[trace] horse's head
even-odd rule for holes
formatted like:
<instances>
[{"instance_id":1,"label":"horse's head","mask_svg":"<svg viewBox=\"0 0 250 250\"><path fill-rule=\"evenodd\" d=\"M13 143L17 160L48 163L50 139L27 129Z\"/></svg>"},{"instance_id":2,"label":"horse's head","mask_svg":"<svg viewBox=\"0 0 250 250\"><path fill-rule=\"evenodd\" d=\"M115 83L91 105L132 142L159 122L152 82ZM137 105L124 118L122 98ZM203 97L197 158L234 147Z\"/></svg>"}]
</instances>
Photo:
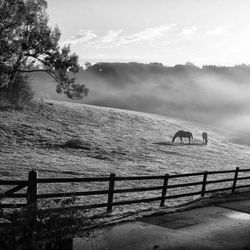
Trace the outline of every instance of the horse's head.
<instances>
[{"instance_id":1,"label":"horse's head","mask_svg":"<svg viewBox=\"0 0 250 250\"><path fill-rule=\"evenodd\" d=\"M190 131L190 136L191 140L194 140L193 135Z\"/></svg>"}]
</instances>

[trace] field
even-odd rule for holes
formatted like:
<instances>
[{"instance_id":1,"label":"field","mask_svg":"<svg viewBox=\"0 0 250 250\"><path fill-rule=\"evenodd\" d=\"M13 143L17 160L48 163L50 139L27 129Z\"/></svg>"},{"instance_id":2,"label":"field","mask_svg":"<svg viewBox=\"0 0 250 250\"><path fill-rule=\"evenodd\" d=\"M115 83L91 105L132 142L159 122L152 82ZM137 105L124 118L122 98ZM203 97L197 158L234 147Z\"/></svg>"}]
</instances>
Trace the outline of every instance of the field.
<instances>
[{"instance_id":1,"label":"field","mask_svg":"<svg viewBox=\"0 0 250 250\"><path fill-rule=\"evenodd\" d=\"M111 173L116 173L117 176L127 176L172 174L210 170L221 170L232 169L236 167L249 168L250 153L249 146L233 143L233 137L229 133L218 128L206 125L179 120L172 117L108 108L65 102L46 100L38 100L24 110L0 110L0 179L27 179L28 172L32 169L38 170L39 177L84 177L107 176ZM96 190L105 188L97 183L94 185L72 184L65 186L57 184L53 186L45 185L39 188L40 193L53 191L62 192L72 190L84 190L89 189ZM173 145L171 141L173 134L181 129L192 131L194 139L189 146L185 140L183 145L177 140ZM78 138L81 142L79 148L73 148L65 146L67 141ZM209 134L208 146L203 145L201 135L204 130ZM115 200L131 197L130 193L115 198ZM121 182L120 185L138 186L138 183L125 184ZM148 194L141 193L141 197L156 194L152 192ZM179 202L174 200L168 205L173 205ZM140 186L145 186L150 183L143 182ZM89 203L88 199L80 202Z\"/></svg>"}]
</instances>

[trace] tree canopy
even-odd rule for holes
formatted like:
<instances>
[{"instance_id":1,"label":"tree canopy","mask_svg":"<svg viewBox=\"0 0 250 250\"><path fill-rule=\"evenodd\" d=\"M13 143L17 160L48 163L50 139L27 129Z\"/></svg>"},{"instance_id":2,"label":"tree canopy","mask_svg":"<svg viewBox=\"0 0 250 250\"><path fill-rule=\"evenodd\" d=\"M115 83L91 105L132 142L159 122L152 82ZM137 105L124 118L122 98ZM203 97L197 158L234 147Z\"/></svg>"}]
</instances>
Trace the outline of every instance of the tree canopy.
<instances>
[{"instance_id":1,"label":"tree canopy","mask_svg":"<svg viewBox=\"0 0 250 250\"><path fill-rule=\"evenodd\" d=\"M88 94L88 90L84 84L80 84L75 82L74 74L78 72L80 66L78 62L78 56L70 51L70 46L59 47L60 31L58 27L52 28L48 27L48 16L46 12L47 4L47 0L0 0L0 87L6 87L11 93L17 74L39 71L47 73L58 83L56 90L59 94L65 94L70 98L82 98Z\"/></svg>"}]
</instances>

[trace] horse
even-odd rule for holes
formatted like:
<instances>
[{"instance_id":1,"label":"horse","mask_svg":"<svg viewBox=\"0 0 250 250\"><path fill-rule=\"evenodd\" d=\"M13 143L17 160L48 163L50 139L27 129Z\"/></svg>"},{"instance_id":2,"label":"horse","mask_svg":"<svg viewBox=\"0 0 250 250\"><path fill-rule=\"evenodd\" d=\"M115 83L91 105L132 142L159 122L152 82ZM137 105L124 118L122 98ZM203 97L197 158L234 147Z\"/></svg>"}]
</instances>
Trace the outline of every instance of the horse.
<instances>
[{"instance_id":1,"label":"horse","mask_svg":"<svg viewBox=\"0 0 250 250\"><path fill-rule=\"evenodd\" d=\"M207 145L208 141L208 134L205 132L203 132L202 135L203 140L203 144Z\"/></svg>"},{"instance_id":2,"label":"horse","mask_svg":"<svg viewBox=\"0 0 250 250\"><path fill-rule=\"evenodd\" d=\"M190 139L194 140L193 139L193 136L191 132L187 131L185 131L181 130L177 132L174 136L172 140L172 142L173 144L175 140L178 136L180 139L182 144L182 138L188 138L189 140L189 145L190 143Z\"/></svg>"}]
</instances>

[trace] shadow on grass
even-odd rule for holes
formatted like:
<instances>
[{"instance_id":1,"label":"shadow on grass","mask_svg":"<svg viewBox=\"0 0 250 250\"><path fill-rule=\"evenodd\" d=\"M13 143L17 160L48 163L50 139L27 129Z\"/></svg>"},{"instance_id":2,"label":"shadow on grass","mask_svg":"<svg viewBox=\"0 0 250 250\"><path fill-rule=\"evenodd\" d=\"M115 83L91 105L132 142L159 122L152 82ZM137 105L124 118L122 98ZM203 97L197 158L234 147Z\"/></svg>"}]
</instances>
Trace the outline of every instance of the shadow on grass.
<instances>
[{"instance_id":1,"label":"shadow on grass","mask_svg":"<svg viewBox=\"0 0 250 250\"><path fill-rule=\"evenodd\" d=\"M25 108L22 106L18 106L10 105L6 105L4 106L0 105L0 111L11 111L15 110L16 111L21 111Z\"/></svg>"},{"instance_id":2,"label":"shadow on grass","mask_svg":"<svg viewBox=\"0 0 250 250\"><path fill-rule=\"evenodd\" d=\"M77 149L90 150L92 149L91 145L78 139L70 139L60 144L50 143L46 143L42 144L42 147L47 148L51 148L55 149L62 148L64 149L65 148Z\"/></svg>"},{"instance_id":3,"label":"shadow on grass","mask_svg":"<svg viewBox=\"0 0 250 250\"><path fill-rule=\"evenodd\" d=\"M164 142L155 142L152 144L155 144L165 146L205 146L205 144L201 143L194 142L189 144L190 143L180 143Z\"/></svg>"}]
</instances>

